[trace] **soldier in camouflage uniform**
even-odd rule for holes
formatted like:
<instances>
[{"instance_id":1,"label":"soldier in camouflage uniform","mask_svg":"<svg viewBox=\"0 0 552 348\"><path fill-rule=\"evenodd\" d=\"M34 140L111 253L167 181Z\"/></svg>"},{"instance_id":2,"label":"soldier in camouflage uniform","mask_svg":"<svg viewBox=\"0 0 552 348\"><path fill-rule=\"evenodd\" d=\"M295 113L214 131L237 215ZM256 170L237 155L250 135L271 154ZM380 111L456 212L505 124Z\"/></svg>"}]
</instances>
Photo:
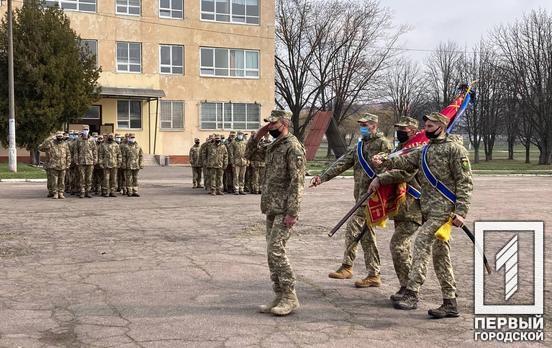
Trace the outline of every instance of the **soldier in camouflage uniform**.
<instances>
[{"instance_id":1,"label":"soldier in camouflage uniform","mask_svg":"<svg viewBox=\"0 0 552 348\"><path fill-rule=\"evenodd\" d=\"M262 181L264 177L265 167L265 162L266 150L270 142L267 138L268 134L264 138L264 139L259 141L256 150L254 154L251 158L251 193L256 194L261 194L261 189ZM253 135L250 141L253 141L255 135Z\"/></svg>"},{"instance_id":2,"label":"soldier in camouflage uniform","mask_svg":"<svg viewBox=\"0 0 552 348\"><path fill-rule=\"evenodd\" d=\"M443 297L443 303L439 308L429 310L429 315L436 318L451 317L458 317L458 312L456 298L456 286L453 269L450 257L450 242L440 240L435 237L436 231L451 218L454 226L462 226L469 208L473 187L471 171L467 150L445 132L449 119L437 111L424 117L425 123L425 132L430 140L427 149L427 161L429 168L435 177L439 180L457 197L454 203L448 199L435 187L430 183L421 169L423 159L422 151L417 151L404 156L386 160L383 156L374 156L374 164L378 165L385 161L386 166L411 172L418 170L416 175L421 185L421 196L420 200L423 220L423 224L418 228L414 246L412 266L409 273L407 286L402 299L394 303L394 308L408 310L417 308L418 293L425 280L428 264L432 256L434 269L440 284ZM370 190L376 190L381 182L377 179L370 185Z\"/></svg>"},{"instance_id":3,"label":"soldier in camouflage uniform","mask_svg":"<svg viewBox=\"0 0 552 348\"><path fill-rule=\"evenodd\" d=\"M98 154L98 160L94 166L93 174L92 189L91 187L92 191L96 194L99 194L101 191L101 187L103 180L103 170L100 166L99 161L99 152L103 143L103 136L96 133L93 133L93 137L95 138Z\"/></svg>"},{"instance_id":4,"label":"soldier in camouflage uniform","mask_svg":"<svg viewBox=\"0 0 552 348\"><path fill-rule=\"evenodd\" d=\"M203 165L201 159L200 151L201 147L200 146L200 142L199 138L194 138L194 146L191 147L189 153L189 160L192 167L193 173L193 188L202 188L201 182L202 174L202 167Z\"/></svg>"},{"instance_id":5,"label":"soldier in camouflage uniform","mask_svg":"<svg viewBox=\"0 0 552 348\"><path fill-rule=\"evenodd\" d=\"M48 138L39 146L39 151L45 152L45 159L43 163L43 169L45 170L47 177L47 187L48 193L47 197L50 198L54 196L54 192L57 191L57 187L55 187L52 177L51 171L49 167L50 159L50 150L52 143L56 140L55 135L54 137Z\"/></svg>"},{"instance_id":6,"label":"soldier in camouflage uniform","mask_svg":"<svg viewBox=\"0 0 552 348\"><path fill-rule=\"evenodd\" d=\"M126 180L126 173L127 169L125 166L125 161L121 161L121 166L118 171L117 192L121 192L124 196L128 194ZM119 138L119 145L121 152L122 156L128 143L129 133L126 133L123 138ZM117 143L117 138L115 138L115 139Z\"/></svg>"},{"instance_id":7,"label":"soldier in camouflage uniform","mask_svg":"<svg viewBox=\"0 0 552 348\"><path fill-rule=\"evenodd\" d=\"M51 198L56 199L64 199L65 177L66 171L69 167L71 162L71 153L68 144L63 139L63 133L59 131L56 134L56 139L52 142L39 149L40 151L49 152L49 160L48 167L51 173L53 184L54 194Z\"/></svg>"},{"instance_id":8,"label":"soldier in camouflage uniform","mask_svg":"<svg viewBox=\"0 0 552 348\"><path fill-rule=\"evenodd\" d=\"M107 136L107 141L102 144L99 153L99 162L100 166L103 170L102 196L107 197L116 197L115 193L117 185L117 171L122 160L119 145L114 140L114 136L112 133Z\"/></svg>"},{"instance_id":9,"label":"soldier in camouflage uniform","mask_svg":"<svg viewBox=\"0 0 552 348\"><path fill-rule=\"evenodd\" d=\"M230 131L227 140L222 139L222 143L226 146L228 152L229 158L229 162L227 167L224 172L223 178L224 192L230 193L234 192L234 176L232 163L231 159L232 153L231 154L232 149L231 146L236 138L236 131Z\"/></svg>"},{"instance_id":10,"label":"soldier in camouflage uniform","mask_svg":"<svg viewBox=\"0 0 552 348\"><path fill-rule=\"evenodd\" d=\"M219 134L214 137L214 143L207 148L207 167L209 168L210 178L210 195L224 195L223 188L223 184L222 179L224 170L228 164L228 152L226 146L221 143L221 138Z\"/></svg>"},{"instance_id":11,"label":"soldier in camouflage uniform","mask_svg":"<svg viewBox=\"0 0 552 348\"><path fill-rule=\"evenodd\" d=\"M211 185L210 182L210 174L209 169L207 166L208 157L207 156L208 152L207 151L211 144L213 139L213 135L209 135L205 142L200 146L200 151L199 149L202 166L204 177L204 186L205 190L210 190Z\"/></svg>"},{"instance_id":12,"label":"soldier in camouflage uniform","mask_svg":"<svg viewBox=\"0 0 552 348\"><path fill-rule=\"evenodd\" d=\"M250 160L246 168L244 182L244 192L248 192L253 193L252 190L252 176L253 170L252 165ZM248 144L247 143L249 140L248 134L244 132L243 139L244 143ZM251 131L251 137L252 139L255 135L255 131Z\"/></svg>"},{"instance_id":13,"label":"soldier in camouflage uniform","mask_svg":"<svg viewBox=\"0 0 552 348\"><path fill-rule=\"evenodd\" d=\"M88 126L84 126L82 133L81 138L76 141L75 150L76 161L79 170L80 198L93 198L90 194L92 183L93 169L98 160L97 146L93 140L88 137L89 131Z\"/></svg>"},{"instance_id":14,"label":"soldier in camouflage uniform","mask_svg":"<svg viewBox=\"0 0 552 348\"><path fill-rule=\"evenodd\" d=\"M244 183L246 170L249 162L247 158L245 158L246 143L243 138L243 132L238 130L237 136L229 146L229 160L233 169L233 178L234 194L239 195L245 195L244 188Z\"/></svg>"},{"instance_id":15,"label":"soldier in camouflage uniform","mask_svg":"<svg viewBox=\"0 0 552 348\"><path fill-rule=\"evenodd\" d=\"M354 196L356 201L366 193L371 180L360 165L356 145L336 161L319 176L315 176L312 180L312 186L317 186L324 182L328 181L354 166ZM353 244L355 239L363 230L366 220L366 201L354 214L350 219L347 225L345 239L345 250L342 264L337 271L329 273L329 278L340 279L351 279L353 266L356 255L357 246ZM392 146L382 133L377 132L378 124L378 115L366 114L358 120L362 137L363 151L364 158L368 161L375 155L379 153L389 153ZM360 242L364 253L365 264L368 275L363 279L355 282L355 287L381 287L380 266L380 260L376 242L376 236L373 228L369 228ZM379 170L374 168L375 172Z\"/></svg>"},{"instance_id":16,"label":"soldier in camouflage uniform","mask_svg":"<svg viewBox=\"0 0 552 348\"><path fill-rule=\"evenodd\" d=\"M408 277L411 267L412 262L411 251L411 238L422 223L422 218L419 197L416 198L411 194L407 192L404 202L400 205L396 214L393 218L395 230L390 242L390 249L393 261L394 268L400 284L400 288L398 292L391 296L391 300L395 302L400 300L404 294L408 281ZM405 183L411 187L412 192L421 192L420 184L416 176L417 171L411 172L397 169L393 169L385 172L378 175L379 182L384 185ZM395 151L402 149L405 143L417 134L418 130L418 121L410 117L402 117L399 122L395 124L399 144Z\"/></svg>"},{"instance_id":17,"label":"soldier in camouflage uniform","mask_svg":"<svg viewBox=\"0 0 552 348\"><path fill-rule=\"evenodd\" d=\"M128 196L139 197L139 195L137 191L138 187L138 173L140 169L143 169L143 152L140 146L137 144L134 133L128 133L128 142L124 148L123 146L122 161L122 165L125 169L125 174L126 191Z\"/></svg>"},{"instance_id":18,"label":"soldier in camouflage uniform","mask_svg":"<svg viewBox=\"0 0 552 348\"><path fill-rule=\"evenodd\" d=\"M295 290L295 283L296 279L286 254L286 245L298 216L304 187L305 165L305 151L303 145L289 132L290 114L283 111L274 110L266 121L270 123L258 131L254 139L247 144L246 157L251 159L259 148L258 143L268 131L275 140L268 148L266 152L266 177L263 183L261 202L261 210L266 216L267 259L274 291L276 296L271 303L260 307L260 311L264 313L270 312L275 315L287 315L299 307L299 302Z\"/></svg>"}]
</instances>

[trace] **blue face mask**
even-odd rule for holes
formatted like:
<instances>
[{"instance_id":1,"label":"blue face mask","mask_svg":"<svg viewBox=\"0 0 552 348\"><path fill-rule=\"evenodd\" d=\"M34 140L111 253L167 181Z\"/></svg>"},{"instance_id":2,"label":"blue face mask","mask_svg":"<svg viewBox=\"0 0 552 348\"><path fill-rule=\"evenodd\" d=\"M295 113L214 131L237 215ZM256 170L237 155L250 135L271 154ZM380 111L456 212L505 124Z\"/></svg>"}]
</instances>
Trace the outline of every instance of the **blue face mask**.
<instances>
[{"instance_id":1,"label":"blue face mask","mask_svg":"<svg viewBox=\"0 0 552 348\"><path fill-rule=\"evenodd\" d=\"M370 132L369 128L364 126L360 127L360 132L361 136L365 138L369 137L371 133Z\"/></svg>"}]
</instances>

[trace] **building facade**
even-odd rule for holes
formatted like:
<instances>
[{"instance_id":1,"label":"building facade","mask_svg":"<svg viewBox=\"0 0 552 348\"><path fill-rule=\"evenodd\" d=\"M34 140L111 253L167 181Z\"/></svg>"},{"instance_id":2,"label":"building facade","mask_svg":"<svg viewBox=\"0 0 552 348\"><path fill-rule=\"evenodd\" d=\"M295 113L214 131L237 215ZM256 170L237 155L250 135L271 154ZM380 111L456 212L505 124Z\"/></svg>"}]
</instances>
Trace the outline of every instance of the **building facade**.
<instances>
[{"instance_id":1,"label":"building facade","mask_svg":"<svg viewBox=\"0 0 552 348\"><path fill-rule=\"evenodd\" d=\"M227 133L231 130L256 130L261 120L274 107L274 1L260 0L48 0L46 6L60 6L70 19L72 28L79 34L88 50L95 55L102 70L99 82L102 88L101 97L77 124L88 124L94 132L135 133L145 153L169 156L172 163L186 163L188 150L197 136L203 141L211 133ZM0 12L5 12L7 2L3 0Z\"/></svg>"}]
</instances>

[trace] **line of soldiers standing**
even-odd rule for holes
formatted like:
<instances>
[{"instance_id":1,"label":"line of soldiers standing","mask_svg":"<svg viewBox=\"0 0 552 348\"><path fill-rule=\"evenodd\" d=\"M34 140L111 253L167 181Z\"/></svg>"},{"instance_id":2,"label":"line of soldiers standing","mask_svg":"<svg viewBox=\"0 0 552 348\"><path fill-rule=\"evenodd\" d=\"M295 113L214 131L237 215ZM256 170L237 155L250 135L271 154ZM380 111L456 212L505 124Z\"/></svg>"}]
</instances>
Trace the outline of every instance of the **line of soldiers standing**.
<instances>
[{"instance_id":1,"label":"line of soldiers standing","mask_svg":"<svg viewBox=\"0 0 552 348\"><path fill-rule=\"evenodd\" d=\"M189 157L193 172L193 188L203 188L213 195L224 195L225 192L243 196L247 193L260 194L265 171L265 156L267 146L270 142L268 136L258 143L259 150L251 160L246 159L245 151L248 141L247 133L231 131L227 139L219 134L211 134L201 146L200 139L194 139L194 146L190 149ZM201 185L202 173L204 177L204 186ZM251 132L253 138L256 132Z\"/></svg>"},{"instance_id":2,"label":"line of soldiers standing","mask_svg":"<svg viewBox=\"0 0 552 348\"><path fill-rule=\"evenodd\" d=\"M79 198L92 198L91 193L99 194L100 190L103 197L116 197L115 192L120 192L129 196L139 197L138 190L138 171L143 168L143 151L136 141L133 133L125 134L124 138L112 133L103 136L96 133L89 134L89 127L84 125L81 132L72 131L66 133L59 131L51 138L46 139L39 147L40 151L45 152L44 168L47 173L47 182L48 196L57 199L64 199L64 192L79 196Z\"/></svg>"}]
</instances>

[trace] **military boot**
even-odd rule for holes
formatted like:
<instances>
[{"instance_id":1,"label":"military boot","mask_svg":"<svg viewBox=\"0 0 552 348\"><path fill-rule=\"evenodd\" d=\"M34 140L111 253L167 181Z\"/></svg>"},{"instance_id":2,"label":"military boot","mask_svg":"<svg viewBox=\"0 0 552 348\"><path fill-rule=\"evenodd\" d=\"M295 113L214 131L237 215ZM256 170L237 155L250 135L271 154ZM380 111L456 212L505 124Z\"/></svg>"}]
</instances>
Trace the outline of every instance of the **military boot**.
<instances>
[{"instance_id":1,"label":"military boot","mask_svg":"<svg viewBox=\"0 0 552 348\"><path fill-rule=\"evenodd\" d=\"M412 310L417 308L418 299L418 295L417 292L411 291L413 290L406 289L403 296L401 300L398 301L393 303L393 305L395 309L406 310Z\"/></svg>"},{"instance_id":2,"label":"military boot","mask_svg":"<svg viewBox=\"0 0 552 348\"><path fill-rule=\"evenodd\" d=\"M241 195L245 195L248 193L244 192L244 190L240 190L239 193Z\"/></svg>"},{"instance_id":3,"label":"military boot","mask_svg":"<svg viewBox=\"0 0 552 348\"><path fill-rule=\"evenodd\" d=\"M79 198L84 198L85 197L85 193L83 192L81 192L79 196Z\"/></svg>"},{"instance_id":4,"label":"military boot","mask_svg":"<svg viewBox=\"0 0 552 348\"><path fill-rule=\"evenodd\" d=\"M267 305L263 305L259 306L259 311L262 313L271 313L272 308L276 307L280 302L282 298L282 293L281 289L278 285L274 284L273 286L274 294L275 292L275 297L271 303Z\"/></svg>"},{"instance_id":5,"label":"military boot","mask_svg":"<svg viewBox=\"0 0 552 348\"><path fill-rule=\"evenodd\" d=\"M399 301L403 298L406 288L407 287L401 286L399 290L394 294L390 296L390 300L393 302L395 302Z\"/></svg>"},{"instance_id":6,"label":"military boot","mask_svg":"<svg viewBox=\"0 0 552 348\"><path fill-rule=\"evenodd\" d=\"M429 315L434 318L439 319L447 317L458 317L459 313L457 307L457 303L456 298L452 299L443 299L443 303L439 308L435 309L430 309L428 312Z\"/></svg>"},{"instance_id":7,"label":"military boot","mask_svg":"<svg viewBox=\"0 0 552 348\"><path fill-rule=\"evenodd\" d=\"M85 197L88 198L92 198L92 197L89 191L88 190L85 194Z\"/></svg>"},{"instance_id":8,"label":"military boot","mask_svg":"<svg viewBox=\"0 0 552 348\"><path fill-rule=\"evenodd\" d=\"M216 191L214 190L210 190L209 194L215 196L216 195Z\"/></svg>"},{"instance_id":9,"label":"military boot","mask_svg":"<svg viewBox=\"0 0 552 348\"><path fill-rule=\"evenodd\" d=\"M352 278L353 272L352 273L353 267L345 264L342 264L337 271L333 272L332 272L328 274L329 278L338 279L348 279Z\"/></svg>"},{"instance_id":10,"label":"military boot","mask_svg":"<svg viewBox=\"0 0 552 348\"><path fill-rule=\"evenodd\" d=\"M53 197L54 195L54 193L50 192L49 192L47 196L49 198Z\"/></svg>"},{"instance_id":11,"label":"military boot","mask_svg":"<svg viewBox=\"0 0 552 348\"><path fill-rule=\"evenodd\" d=\"M280 301L277 306L276 306L271 309L271 313L278 316L284 316L289 314L300 307L300 305L294 289L284 288L282 291L282 297Z\"/></svg>"},{"instance_id":12,"label":"military boot","mask_svg":"<svg viewBox=\"0 0 552 348\"><path fill-rule=\"evenodd\" d=\"M216 191L216 195L224 195L224 192L222 191Z\"/></svg>"},{"instance_id":13,"label":"military boot","mask_svg":"<svg viewBox=\"0 0 552 348\"><path fill-rule=\"evenodd\" d=\"M375 287L380 287L381 285L381 279L380 275L374 275L370 276L370 275L365 278L361 280L359 280L355 282L355 286L358 288Z\"/></svg>"},{"instance_id":14,"label":"military boot","mask_svg":"<svg viewBox=\"0 0 552 348\"><path fill-rule=\"evenodd\" d=\"M58 193L53 193L52 195L52 199L58 199Z\"/></svg>"},{"instance_id":15,"label":"military boot","mask_svg":"<svg viewBox=\"0 0 552 348\"><path fill-rule=\"evenodd\" d=\"M109 197L117 197L114 192L110 192L109 195Z\"/></svg>"},{"instance_id":16,"label":"military boot","mask_svg":"<svg viewBox=\"0 0 552 348\"><path fill-rule=\"evenodd\" d=\"M58 199L65 199L64 194L63 193L59 193L58 195Z\"/></svg>"}]
</instances>

